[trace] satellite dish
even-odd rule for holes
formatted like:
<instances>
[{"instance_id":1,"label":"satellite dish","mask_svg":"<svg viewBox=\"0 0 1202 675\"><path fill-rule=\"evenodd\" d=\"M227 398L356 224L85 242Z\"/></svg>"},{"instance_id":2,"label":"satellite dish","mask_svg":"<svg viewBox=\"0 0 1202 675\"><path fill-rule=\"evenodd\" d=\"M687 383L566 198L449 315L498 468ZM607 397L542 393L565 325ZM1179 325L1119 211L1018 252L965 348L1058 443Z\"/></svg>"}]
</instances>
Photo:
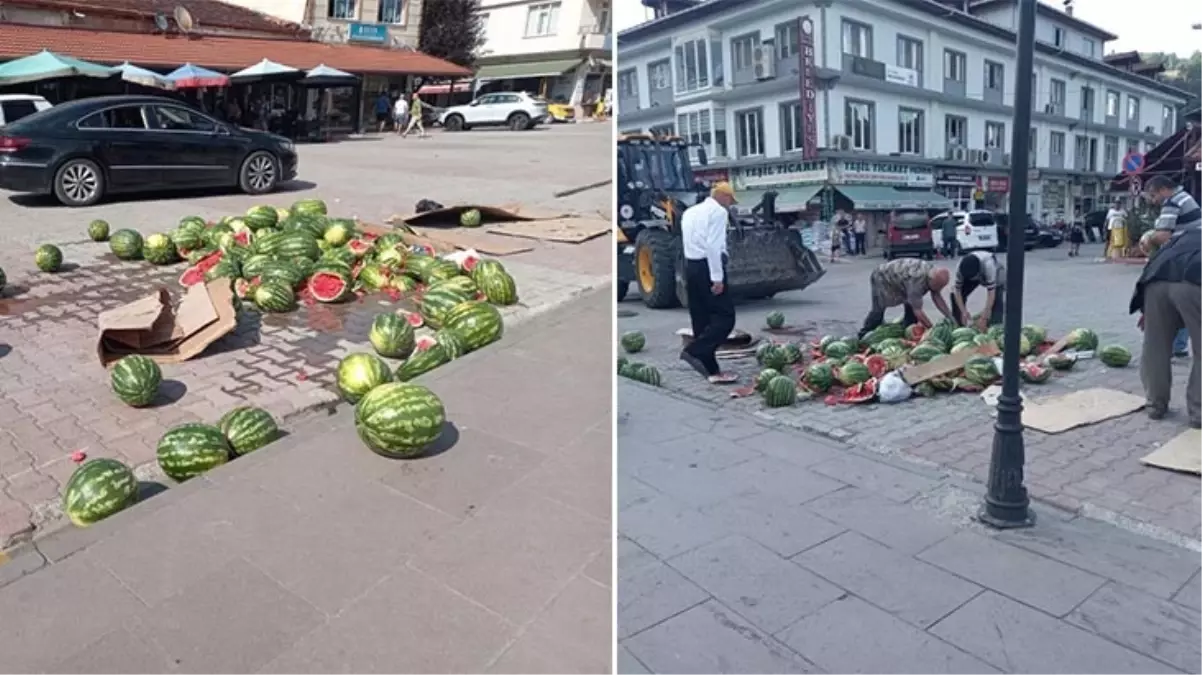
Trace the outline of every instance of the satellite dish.
<instances>
[{"instance_id":1,"label":"satellite dish","mask_svg":"<svg viewBox=\"0 0 1202 675\"><path fill-rule=\"evenodd\" d=\"M174 10L174 18L181 32L188 33L194 28L194 21L189 11L182 6L176 6Z\"/></svg>"},{"instance_id":2,"label":"satellite dish","mask_svg":"<svg viewBox=\"0 0 1202 675\"><path fill-rule=\"evenodd\" d=\"M154 17L154 21L156 28L160 31L166 31L169 27L168 19L164 14L160 13L156 13Z\"/></svg>"}]
</instances>

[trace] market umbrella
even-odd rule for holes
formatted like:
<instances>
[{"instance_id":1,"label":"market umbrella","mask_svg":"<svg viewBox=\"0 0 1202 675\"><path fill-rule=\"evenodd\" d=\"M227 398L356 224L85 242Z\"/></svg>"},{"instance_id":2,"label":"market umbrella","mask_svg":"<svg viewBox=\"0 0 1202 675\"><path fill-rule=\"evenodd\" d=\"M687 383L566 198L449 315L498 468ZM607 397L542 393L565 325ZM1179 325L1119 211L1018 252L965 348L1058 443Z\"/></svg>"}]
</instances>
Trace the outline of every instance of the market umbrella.
<instances>
[{"instance_id":1,"label":"market umbrella","mask_svg":"<svg viewBox=\"0 0 1202 675\"><path fill-rule=\"evenodd\" d=\"M116 67L124 81L148 87L169 90L174 89L175 85L163 75L134 65L127 61Z\"/></svg>"},{"instance_id":2,"label":"market umbrella","mask_svg":"<svg viewBox=\"0 0 1202 675\"><path fill-rule=\"evenodd\" d=\"M167 75L166 79L172 83L176 89L211 87L223 87L229 85L229 76L187 63Z\"/></svg>"},{"instance_id":3,"label":"market umbrella","mask_svg":"<svg viewBox=\"0 0 1202 675\"><path fill-rule=\"evenodd\" d=\"M301 80L301 84L311 87L330 87L353 86L359 82L358 76L321 64L306 73L305 77Z\"/></svg>"},{"instance_id":4,"label":"market umbrella","mask_svg":"<svg viewBox=\"0 0 1202 675\"><path fill-rule=\"evenodd\" d=\"M44 50L39 53L0 64L0 86L4 86L65 77L82 77L107 78L116 74L116 69L84 61L52 52L48 50Z\"/></svg>"},{"instance_id":5,"label":"market umbrella","mask_svg":"<svg viewBox=\"0 0 1202 675\"><path fill-rule=\"evenodd\" d=\"M300 70L265 59L261 62L232 74L229 78L231 82L240 83L271 81L283 81L301 78L304 74Z\"/></svg>"}]
</instances>

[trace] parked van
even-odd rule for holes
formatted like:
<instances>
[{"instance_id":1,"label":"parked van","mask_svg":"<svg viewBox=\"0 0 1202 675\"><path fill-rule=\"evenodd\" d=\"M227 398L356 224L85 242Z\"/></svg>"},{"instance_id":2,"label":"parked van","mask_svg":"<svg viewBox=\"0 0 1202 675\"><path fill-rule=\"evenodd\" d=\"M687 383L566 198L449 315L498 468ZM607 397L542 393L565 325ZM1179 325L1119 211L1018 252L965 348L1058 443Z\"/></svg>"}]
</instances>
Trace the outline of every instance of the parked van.
<instances>
[{"instance_id":1,"label":"parked van","mask_svg":"<svg viewBox=\"0 0 1202 675\"><path fill-rule=\"evenodd\" d=\"M924 211L900 211L893 214L886 226L883 250L885 260L909 256L932 260L936 251L931 230L931 220Z\"/></svg>"},{"instance_id":2,"label":"parked van","mask_svg":"<svg viewBox=\"0 0 1202 675\"><path fill-rule=\"evenodd\" d=\"M977 250L997 251L999 242L997 225L993 211L985 210L975 210L971 211L955 211L941 213L931 219L932 238L936 249L942 249L942 226L946 218L955 219L957 235L956 254Z\"/></svg>"}]
</instances>

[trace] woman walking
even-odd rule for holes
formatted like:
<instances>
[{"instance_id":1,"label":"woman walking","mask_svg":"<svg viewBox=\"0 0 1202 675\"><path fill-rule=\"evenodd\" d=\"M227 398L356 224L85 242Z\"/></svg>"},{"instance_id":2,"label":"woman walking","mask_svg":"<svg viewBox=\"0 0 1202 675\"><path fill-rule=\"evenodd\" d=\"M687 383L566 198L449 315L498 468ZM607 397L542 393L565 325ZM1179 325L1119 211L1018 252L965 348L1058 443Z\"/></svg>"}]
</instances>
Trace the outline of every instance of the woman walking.
<instances>
[{"instance_id":1,"label":"woman walking","mask_svg":"<svg viewBox=\"0 0 1202 675\"><path fill-rule=\"evenodd\" d=\"M1112 259L1118 259L1124 256L1129 244L1127 235L1126 220L1126 215L1117 199L1107 214L1108 244L1107 249L1108 257Z\"/></svg>"}]
</instances>

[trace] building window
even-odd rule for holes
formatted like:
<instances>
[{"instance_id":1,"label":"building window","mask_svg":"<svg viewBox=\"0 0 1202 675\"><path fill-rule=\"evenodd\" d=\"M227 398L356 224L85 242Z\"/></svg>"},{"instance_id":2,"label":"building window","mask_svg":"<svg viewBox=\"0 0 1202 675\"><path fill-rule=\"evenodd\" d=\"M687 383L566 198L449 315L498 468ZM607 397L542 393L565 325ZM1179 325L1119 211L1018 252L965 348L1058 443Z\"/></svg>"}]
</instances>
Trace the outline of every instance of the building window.
<instances>
[{"instance_id":1,"label":"building window","mask_svg":"<svg viewBox=\"0 0 1202 675\"><path fill-rule=\"evenodd\" d=\"M945 139L948 147L967 147L968 120L966 117L951 115L945 116Z\"/></svg>"},{"instance_id":2,"label":"building window","mask_svg":"<svg viewBox=\"0 0 1202 675\"><path fill-rule=\"evenodd\" d=\"M775 39L776 56L777 60L797 59L800 51L800 23L795 20L776 25L774 33Z\"/></svg>"},{"instance_id":3,"label":"building window","mask_svg":"<svg viewBox=\"0 0 1202 675\"><path fill-rule=\"evenodd\" d=\"M333 19L353 20L358 18L357 5L356 0L329 0L328 7L327 17Z\"/></svg>"},{"instance_id":4,"label":"building window","mask_svg":"<svg viewBox=\"0 0 1202 675\"><path fill-rule=\"evenodd\" d=\"M525 37L538 37L551 36L556 34L561 3L556 2L533 5L529 7L525 31Z\"/></svg>"},{"instance_id":5,"label":"building window","mask_svg":"<svg viewBox=\"0 0 1202 675\"><path fill-rule=\"evenodd\" d=\"M898 118L899 124L898 151L903 154L923 156L924 119L923 112L919 110L903 108L899 108Z\"/></svg>"},{"instance_id":6,"label":"building window","mask_svg":"<svg viewBox=\"0 0 1202 675\"><path fill-rule=\"evenodd\" d=\"M1082 39L1082 53L1086 56L1092 58L1096 56L1096 44L1094 40L1086 37Z\"/></svg>"},{"instance_id":7,"label":"building window","mask_svg":"<svg viewBox=\"0 0 1202 675\"><path fill-rule=\"evenodd\" d=\"M756 53L759 49L760 43L760 37L757 32L736 37L731 40L732 67L734 72L752 69L754 66Z\"/></svg>"},{"instance_id":8,"label":"building window","mask_svg":"<svg viewBox=\"0 0 1202 675\"><path fill-rule=\"evenodd\" d=\"M619 99L632 99L637 101L638 97L638 77L636 69L631 68L617 73L617 86Z\"/></svg>"},{"instance_id":9,"label":"building window","mask_svg":"<svg viewBox=\"0 0 1202 675\"><path fill-rule=\"evenodd\" d=\"M897 66L921 72L923 71L923 44L921 41L899 35L897 45Z\"/></svg>"},{"instance_id":10,"label":"building window","mask_svg":"<svg viewBox=\"0 0 1202 675\"><path fill-rule=\"evenodd\" d=\"M377 19L380 23L394 24L403 25L405 22L404 7L404 0L378 0Z\"/></svg>"},{"instance_id":11,"label":"building window","mask_svg":"<svg viewBox=\"0 0 1202 675\"><path fill-rule=\"evenodd\" d=\"M1005 127L1004 123L987 121L985 124L985 139L984 146L988 149L1002 151L1005 146Z\"/></svg>"},{"instance_id":12,"label":"building window","mask_svg":"<svg viewBox=\"0 0 1202 675\"><path fill-rule=\"evenodd\" d=\"M655 91L667 89L671 88L671 74L670 59L659 61L648 64L648 77L651 90Z\"/></svg>"},{"instance_id":13,"label":"building window","mask_svg":"<svg viewBox=\"0 0 1202 675\"><path fill-rule=\"evenodd\" d=\"M868 25L844 19L842 23L842 47L843 53L850 55L867 59L872 59L873 55L872 44L872 28Z\"/></svg>"},{"instance_id":14,"label":"building window","mask_svg":"<svg viewBox=\"0 0 1202 675\"><path fill-rule=\"evenodd\" d=\"M1088 87L1082 87L1081 94L1081 119L1088 122L1093 120L1094 96L1094 92L1092 88Z\"/></svg>"},{"instance_id":15,"label":"building window","mask_svg":"<svg viewBox=\"0 0 1202 675\"><path fill-rule=\"evenodd\" d=\"M1056 155L1063 156L1065 151L1065 144L1066 140L1064 132L1050 132L1049 141L1049 150L1051 155Z\"/></svg>"},{"instance_id":16,"label":"building window","mask_svg":"<svg viewBox=\"0 0 1202 675\"><path fill-rule=\"evenodd\" d=\"M1028 143L1029 147L1029 153L1028 164L1031 168L1036 166L1036 162L1038 150L1038 132L1036 128L1032 127L1029 132L1029 139Z\"/></svg>"},{"instance_id":17,"label":"building window","mask_svg":"<svg viewBox=\"0 0 1202 675\"><path fill-rule=\"evenodd\" d=\"M868 102L856 101L848 99L845 103L845 133L851 140L851 146L853 150L870 151L874 148L873 138L874 118L874 104Z\"/></svg>"},{"instance_id":18,"label":"building window","mask_svg":"<svg viewBox=\"0 0 1202 675\"><path fill-rule=\"evenodd\" d=\"M1119 139L1114 136L1106 136L1104 140L1104 170L1107 172L1114 172L1118 171L1119 154Z\"/></svg>"},{"instance_id":19,"label":"building window","mask_svg":"<svg viewBox=\"0 0 1202 675\"><path fill-rule=\"evenodd\" d=\"M1087 167L1089 171L1094 172L1098 171L1097 161L1098 139L1094 138L1089 138L1087 146Z\"/></svg>"},{"instance_id":20,"label":"building window","mask_svg":"<svg viewBox=\"0 0 1202 675\"><path fill-rule=\"evenodd\" d=\"M1049 104L1051 114L1063 115L1065 110L1066 88L1066 83L1062 80L1053 79L1050 81Z\"/></svg>"},{"instance_id":21,"label":"building window","mask_svg":"<svg viewBox=\"0 0 1202 675\"><path fill-rule=\"evenodd\" d=\"M804 150L804 134L802 106L800 101L781 104L780 109L780 123L782 131L782 152L794 152Z\"/></svg>"},{"instance_id":22,"label":"building window","mask_svg":"<svg viewBox=\"0 0 1202 675\"><path fill-rule=\"evenodd\" d=\"M696 39L678 45L674 48L676 79L676 93L691 93L709 87L709 71L706 39Z\"/></svg>"},{"instance_id":23,"label":"building window","mask_svg":"<svg viewBox=\"0 0 1202 675\"><path fill-rule=\"evenodd\" d=\"M1170 135L1174 128L1174 111L1172 107L1165 105L1162 109L1162 135Z\"/></svg>"},{"instance_id":24,"label":"building window","mask_svg":"<svg viewBox=\"0 0 1202 675\"><path fill-rule=\"evenodd\" d=\"M1080 170L1085 169L1087 154L1088 156L1088 137L1083 135L1077 135L1075 138L1075 156L1074 169Z\"/></svg>"},{"instance_id":25,"label":"building window","mask_svg":"<svg viewBox=\"0 0 1202 675\"><path fill-rule=\"evenodd\" d=\"M699 144L712 151L712 141L711 114L709 110L703 110L677 115L676 127L680 136L690 143ZM695 153L695 148L690 150Z\"/></svg>"},{"instance_id":26,"label":"building window","mask_svg":"<svg viewBox=\"0 0 1202 675\"><path fill-rule=\"evenodd\" d=\"M1106 104L1105 115L1108 117L1118 118L1120 114L1120 94L1117 92L1109 89L1106 94Z\"/></svg>"},{"instance_id":27,"label":"building window","mask_svg":"<svg viewBox=\"0 0 1202 675\"><path fill-rule=\"evenodd\" d=\"M610 6L608 2L602 3L602 4L597 13L596 26L596 32L599 34L608 34L610 31Z\"/></svg>"},{"instance_id":28,"label":"building window","mask_svg":"<svg viewBox=\"0 0 1202 675\"><path fill-rule=\"evenodd\" d=\"M735 115L738 157L748 157L763 156L765 152L763 115L761 109L737 111Z\"/></svg>"},{"instance_id":29,"label":"building window","mask_svg":"<svg viewBox=\"0 0 1202 675\"><path fill-rule=\"evenodd\" d=\"M964 53L945 49L944 54L944 79L965 83L966 67L966 56Z\"/></svg>"},{"instance_id":30,"label":"building window","mask_svg":"<svg viewBox=\"0 0 1202 675\"><path fill-rule=\"evenodd\" d=\"M1000 92L1004 91L1004 66L999 63L988 61L984 61L984 72L985 88Z\"/></svg>"},{"instance_id":31,"label":"building window","mask_svg":"<svg viewBox=\"0 0 1202 675\"><path fill-rule=\"evenodd\" d=\"M1065 32L1062 28L1058 27L1054 27L1053 38L1053 42L1054 46L1059 47L1065 47Z\"/></svg>"},{"instance_id":32,"label":"building window","mask_svg":"<svg viewBox=\"0 0 1202 675\"><path fill-rule=\"evenodd\" d=\"M1140 99L1133 96L1128 96L1127 103L1127 119L1129 123L1134 122L1138 125L1140 118Z\"/></svg>"}]
</instances>

